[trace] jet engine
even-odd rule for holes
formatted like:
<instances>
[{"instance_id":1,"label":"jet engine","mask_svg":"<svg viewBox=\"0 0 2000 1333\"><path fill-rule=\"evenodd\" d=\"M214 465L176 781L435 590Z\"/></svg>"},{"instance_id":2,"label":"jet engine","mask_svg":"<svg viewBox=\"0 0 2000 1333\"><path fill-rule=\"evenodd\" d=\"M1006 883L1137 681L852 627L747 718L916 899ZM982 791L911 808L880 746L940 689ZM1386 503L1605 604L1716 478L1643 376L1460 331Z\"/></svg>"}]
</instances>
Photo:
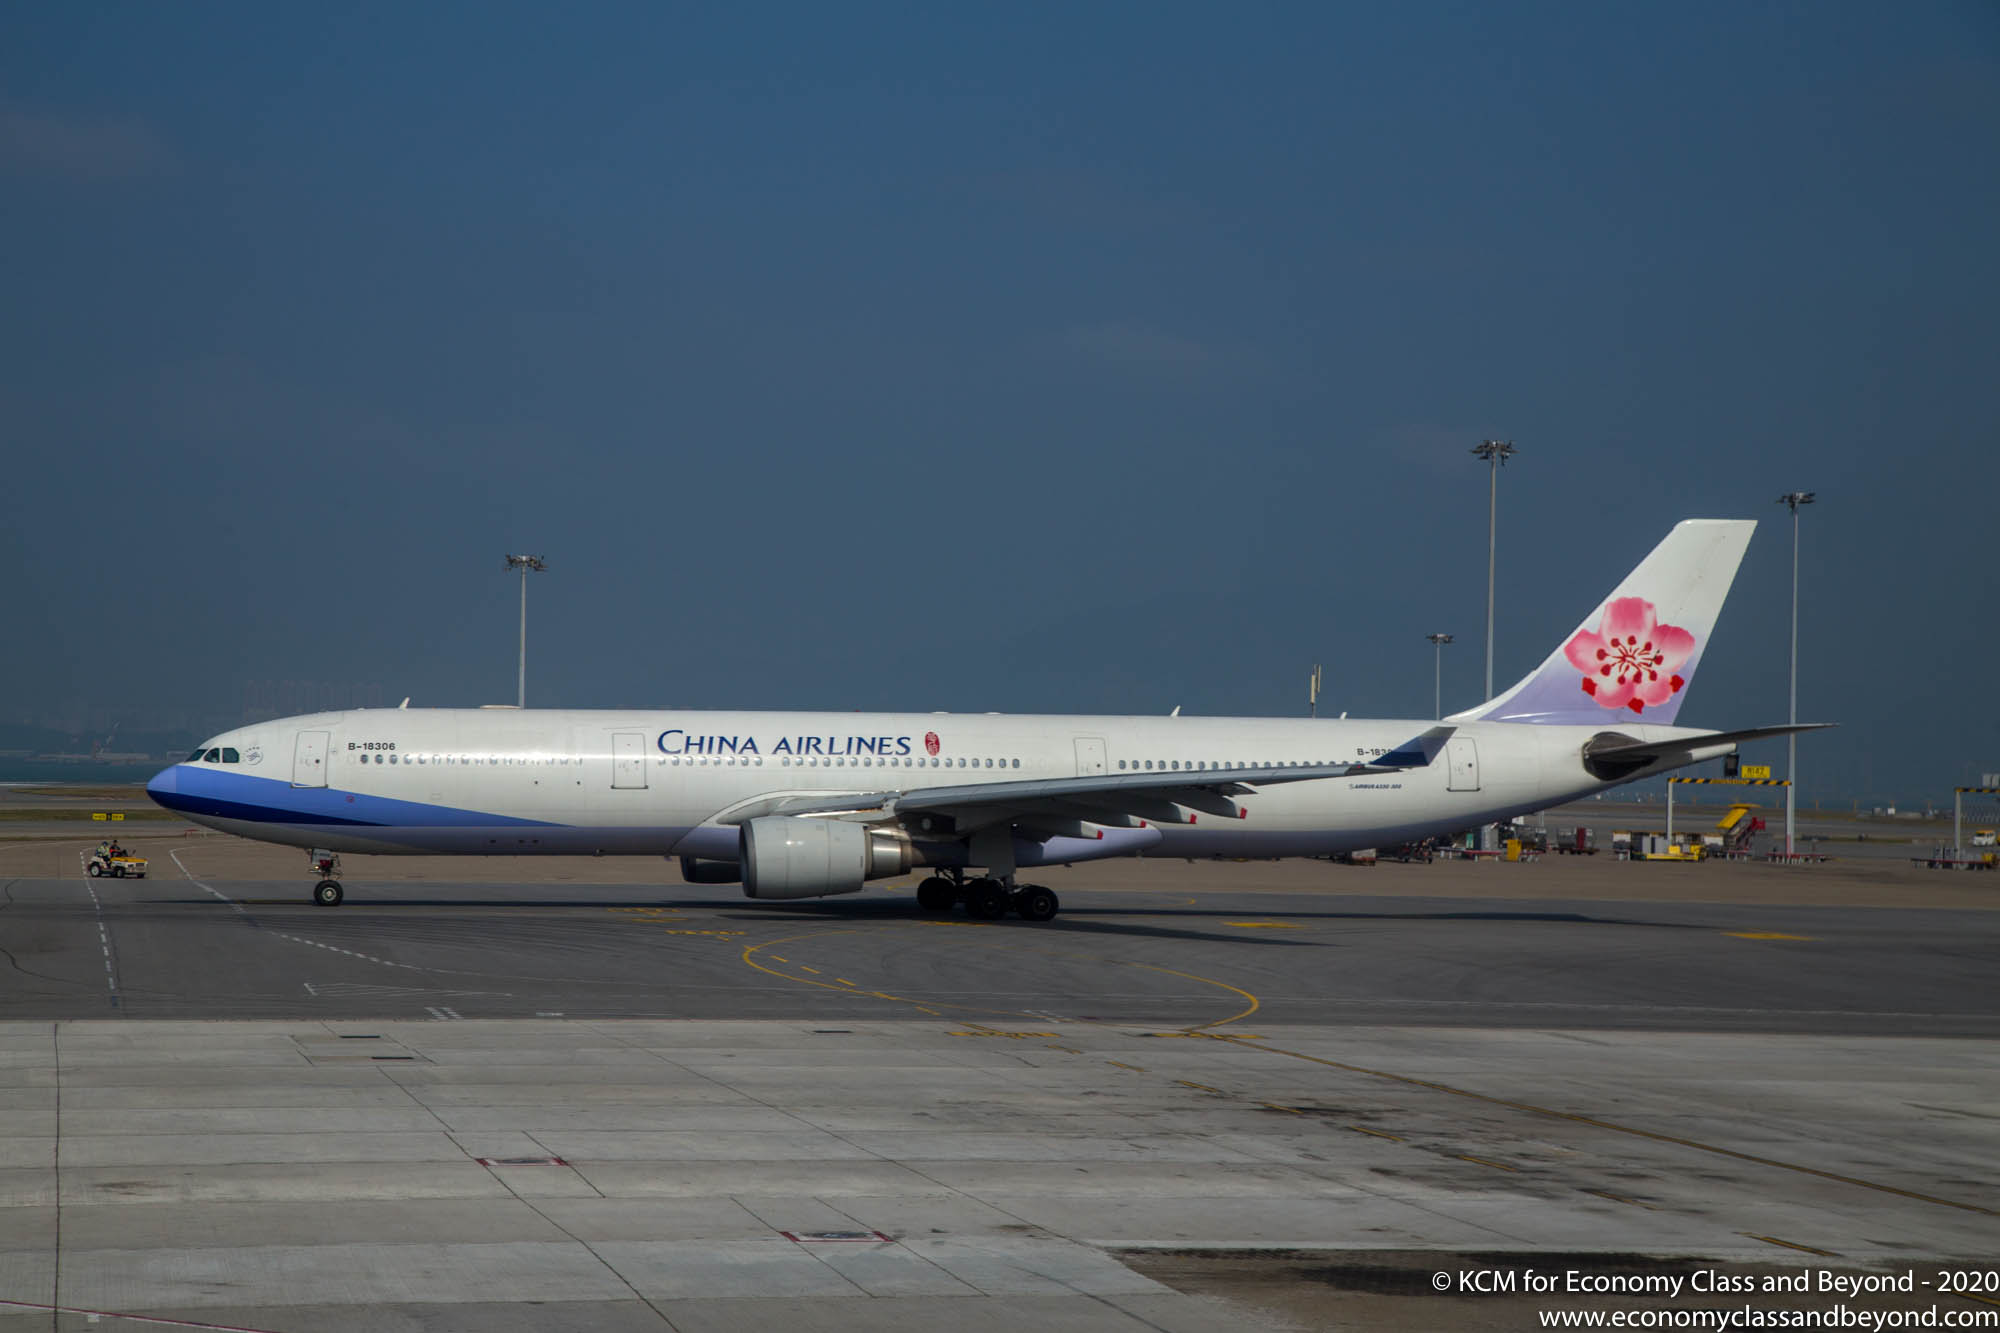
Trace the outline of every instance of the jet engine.
<instances>
[{"instance_id":1,"label":"jet engine","mask_svg":"<svg viewBox=\"0 0 2000 1333\"><path fill-rule=\"evenodd\" d=\"M850 821L767 815L747 821L741 828L741 869L745 896L760 899L791 899L859 892L865 881L905 873L913 860L910 840L897 830L866 827Z\"/></svg>"}]
</instances>

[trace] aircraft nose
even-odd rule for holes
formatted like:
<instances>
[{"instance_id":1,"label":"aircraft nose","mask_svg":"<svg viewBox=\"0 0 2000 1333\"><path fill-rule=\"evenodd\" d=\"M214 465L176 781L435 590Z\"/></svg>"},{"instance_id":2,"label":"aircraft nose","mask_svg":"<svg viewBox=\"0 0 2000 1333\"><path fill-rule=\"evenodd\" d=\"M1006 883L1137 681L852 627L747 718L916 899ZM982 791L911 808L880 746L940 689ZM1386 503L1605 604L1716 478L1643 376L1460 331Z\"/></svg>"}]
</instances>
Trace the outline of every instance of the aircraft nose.
<instances>
[{"instance_id":1,"label":"aircraft nose","mask_svg":"<svg viewBox=\"0 0 2000 1333\"><path fill-rule=\"evenodd\" d=\"M168 804L163 798L174 794L177 790L177 765L166 769L155 775L146 785L147 794L158 803L164 805Z\"/></svg>"}]
</instances>

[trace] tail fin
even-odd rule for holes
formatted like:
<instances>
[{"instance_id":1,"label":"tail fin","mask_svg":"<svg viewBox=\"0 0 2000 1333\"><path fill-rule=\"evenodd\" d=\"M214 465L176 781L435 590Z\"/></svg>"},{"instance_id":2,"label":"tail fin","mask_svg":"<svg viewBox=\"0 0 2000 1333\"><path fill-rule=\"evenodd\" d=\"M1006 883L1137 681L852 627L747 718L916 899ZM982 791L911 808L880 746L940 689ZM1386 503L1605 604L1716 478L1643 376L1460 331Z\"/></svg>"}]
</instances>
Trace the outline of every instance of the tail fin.
<instances>
[{"instance_id":1,"label":"tail fin","mask_svg":"<svg viewBox=\"0 0 2000 1333\"><path fill-rule=\"evenodd\" d=\"M1488 720L1538 724L1586 725L1641 721L1672 725L1756 525L1751 520L1687 520L1678 524L1536 671L1493 700L1453 716L1454 721Z\"/></svg>"}]
</instances>

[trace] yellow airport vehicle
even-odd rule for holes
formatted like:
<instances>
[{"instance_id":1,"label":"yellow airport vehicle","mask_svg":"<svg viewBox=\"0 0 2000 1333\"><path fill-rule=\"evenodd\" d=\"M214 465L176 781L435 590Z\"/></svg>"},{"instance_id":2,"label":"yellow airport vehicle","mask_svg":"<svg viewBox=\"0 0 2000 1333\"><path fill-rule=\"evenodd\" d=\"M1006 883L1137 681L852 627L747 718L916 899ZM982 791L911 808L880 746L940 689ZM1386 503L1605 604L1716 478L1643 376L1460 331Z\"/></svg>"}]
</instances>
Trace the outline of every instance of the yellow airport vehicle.
<instances>
[{"instance_id":1,"label":"yellow airport vehicle","mask_svg":"<svg viewBox=\"0 0 2000 1333\"><path fill-rule=\"evenodd\" d=\"M86 872L90 877L141 878L146 876L149 863L146 858L136 856L117 848L95 850L86 865Z\"/></svg>"},{"instance_id":2,"label":"yellow airport vehicle","mask_svg":"<svg viewBox=\"0 0 2000 1333\"><path fill-rule=\"evenodd\" d=\"M1691 839L1670 839L1661 834L1614 831L1614 851L1622 843L1625 849L1623 859L1650 861L1697 862L1707 859L1707 850L1698 837Z\"/></svg>"}]
</instances>

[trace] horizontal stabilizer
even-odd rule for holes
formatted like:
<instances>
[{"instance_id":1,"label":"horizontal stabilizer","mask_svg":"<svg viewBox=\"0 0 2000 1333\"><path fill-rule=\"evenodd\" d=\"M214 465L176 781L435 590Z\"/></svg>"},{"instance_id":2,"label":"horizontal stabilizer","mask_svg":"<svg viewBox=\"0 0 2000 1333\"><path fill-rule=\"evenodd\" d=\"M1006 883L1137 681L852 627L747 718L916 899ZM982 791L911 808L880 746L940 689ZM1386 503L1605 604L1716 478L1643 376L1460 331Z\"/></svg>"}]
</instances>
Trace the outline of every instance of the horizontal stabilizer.
<instances>
[{"instance_id":1,"label":"horizontal stabilizer","mask_svg":"<svg viewBox=\"0 0 2000 1333\"><path fill-rule=\"evenodd\" d=\"M1765 739L1829 728L1838 724L1807 723L1763 727L1724 732L1694 733L1658 741L1640 741L1623 737L1607 738L1604 744L1592 743L1587 752L1591 759L1623 761L1660 758L1693 750Z\"/></svg>"},{"instance_id":2,"label":"horizontal stabilizer","mask_svg":"<svg viewBox=\"0 0 2000 1333\"><path fill-rule=\"evenodd\" d=\"M1645 775L1646 771L1663 771L1659 766L1676 767L1733 752L1740 743L1828 728L1834 724L1809 723L1781 725L1724 732L1696 732L1655 740L1641 740L1614 732L1601 733L1584 746L1583 758L1586 769L1601 780L1617 781Z\"/></svg>"}]
</instances>

